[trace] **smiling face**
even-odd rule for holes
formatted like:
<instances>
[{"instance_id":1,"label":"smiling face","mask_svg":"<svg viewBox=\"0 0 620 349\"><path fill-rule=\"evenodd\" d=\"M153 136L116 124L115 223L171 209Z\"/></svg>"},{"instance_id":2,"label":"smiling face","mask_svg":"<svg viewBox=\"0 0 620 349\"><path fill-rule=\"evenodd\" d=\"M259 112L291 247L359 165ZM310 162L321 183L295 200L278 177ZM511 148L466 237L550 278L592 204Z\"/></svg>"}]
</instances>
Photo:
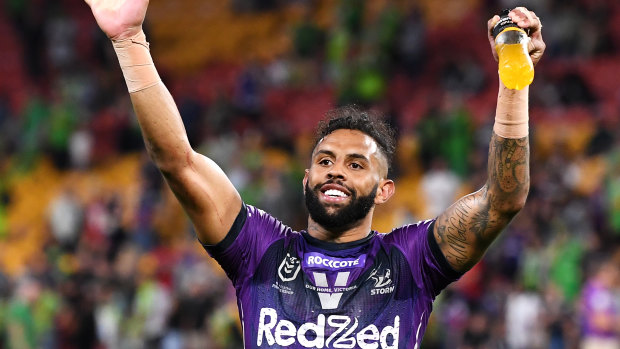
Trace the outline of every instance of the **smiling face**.
<instances>
[{"instance_id":1,"label":"smiling face","mask_svg":"<svg viewBox=\"0 0 620 349\"><path fill-rule=\"evenodd\" d=\"M347 129L338 129L327 135L318 143L313 152L311 165L304 178L304 188L306 205L311 219L328 231L335 233L341 233L358 225L366 219L370 223L372 209L375 204L380 204L388 200L394 190L393 181L386 179L388 170L387 160L373 138L360 131Z\"/></svg>"}]
</instances>

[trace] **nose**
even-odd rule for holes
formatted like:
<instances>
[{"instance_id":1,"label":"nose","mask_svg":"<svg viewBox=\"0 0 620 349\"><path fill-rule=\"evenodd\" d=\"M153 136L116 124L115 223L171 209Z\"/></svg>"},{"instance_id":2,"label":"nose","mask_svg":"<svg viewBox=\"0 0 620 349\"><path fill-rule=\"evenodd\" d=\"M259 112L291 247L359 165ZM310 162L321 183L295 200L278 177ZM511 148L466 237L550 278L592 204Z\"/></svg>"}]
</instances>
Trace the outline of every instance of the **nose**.
<instances>
[{"instance_id":1,"label":"nose","mask_svg":"<svg viewBox=\"0 0 620 349\"><path fill-rule=\"evenodd\" d=\"M340 166L336 165L333 165L329 170L327 174L327 177L330 179L338 179L343 180L345 179L345 175L344 172Z\"/></svg>"}]
</instances>

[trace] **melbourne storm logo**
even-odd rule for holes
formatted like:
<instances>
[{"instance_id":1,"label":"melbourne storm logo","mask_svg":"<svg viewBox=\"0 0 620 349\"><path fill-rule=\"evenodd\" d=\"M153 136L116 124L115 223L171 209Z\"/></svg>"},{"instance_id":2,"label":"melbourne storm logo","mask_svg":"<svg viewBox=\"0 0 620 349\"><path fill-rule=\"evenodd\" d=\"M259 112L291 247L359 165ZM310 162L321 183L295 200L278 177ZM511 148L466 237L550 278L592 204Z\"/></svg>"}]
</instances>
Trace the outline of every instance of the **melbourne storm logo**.
<instances>
[{"instance_id":1,"label":"melbourne storm logo","mask_svg":"<svg viewBox=\"0 0 620 349\"><path fill-rule=\"evenodd\" d=\"M379 274L377 269L375 269L368 279L372 279L375 283L374 287L371 290L371 295L377 295L391 293L393 292L395 287L391 278L391 269L386 268L383 273Z\"/></svg>"},{"instance_id":2,"label":"melbourne storm logo","mask_svg":"<svg viewBox=\"0 0 620 349\"><path fill-rule=\"evenodd\" d=\"M278 275L280 279L284 282L290 281L294 280L297 276L301 268L301 266L299 258L290 256L288 252L286 256L282 261L278 269Z\"/></svg>"}]
</instances>

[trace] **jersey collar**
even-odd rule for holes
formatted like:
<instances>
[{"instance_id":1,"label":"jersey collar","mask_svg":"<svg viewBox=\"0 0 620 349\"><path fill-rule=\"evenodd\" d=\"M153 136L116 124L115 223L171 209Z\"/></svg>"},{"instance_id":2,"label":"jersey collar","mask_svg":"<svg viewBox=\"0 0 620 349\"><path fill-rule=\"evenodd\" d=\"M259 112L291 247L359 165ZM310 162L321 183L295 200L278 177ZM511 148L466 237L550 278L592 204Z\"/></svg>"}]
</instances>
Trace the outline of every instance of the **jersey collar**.
<instances>
[{"instance_id":1,"label":"jersey collar","mask_svg":"<svg viewBox=\"0 0 620 349\"><path fill-rule=\"evenodd\" d=\"M309 244L326 250L333 251L344 250L361 246L365 244L369 241L376 235L376 231L372 231L365 237L361 239L349 242L343 243L329 242L321 240L311 236L306 230L300 232L304 238Z\"/></svg>"}]
</instances>

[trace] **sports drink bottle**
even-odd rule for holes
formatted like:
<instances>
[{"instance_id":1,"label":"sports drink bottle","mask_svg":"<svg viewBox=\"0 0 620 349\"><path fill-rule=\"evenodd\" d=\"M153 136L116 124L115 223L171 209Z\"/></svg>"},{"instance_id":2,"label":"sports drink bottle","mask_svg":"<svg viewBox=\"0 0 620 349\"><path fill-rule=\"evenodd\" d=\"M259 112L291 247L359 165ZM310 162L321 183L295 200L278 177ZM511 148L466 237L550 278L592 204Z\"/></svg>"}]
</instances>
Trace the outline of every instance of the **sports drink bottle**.
<instances>
[{"instance_id":1,"label":"sports drink bottle","mask_svg":"<svg viewBox=\"0 0 620 349\"><path fill-rule=\"evenodd\" d=\"M528 44L530 39L525 31L514 23L508 15L510 9L504 9L501 14L498 23L493 27L492 34L495 39L495 49L498 55L499 61L499 65L498 69L500 78L506 87L513 89L520 90L532 83L534 76L534 70L532 61L528 51Z\"/></svg>"}]
</instances>

